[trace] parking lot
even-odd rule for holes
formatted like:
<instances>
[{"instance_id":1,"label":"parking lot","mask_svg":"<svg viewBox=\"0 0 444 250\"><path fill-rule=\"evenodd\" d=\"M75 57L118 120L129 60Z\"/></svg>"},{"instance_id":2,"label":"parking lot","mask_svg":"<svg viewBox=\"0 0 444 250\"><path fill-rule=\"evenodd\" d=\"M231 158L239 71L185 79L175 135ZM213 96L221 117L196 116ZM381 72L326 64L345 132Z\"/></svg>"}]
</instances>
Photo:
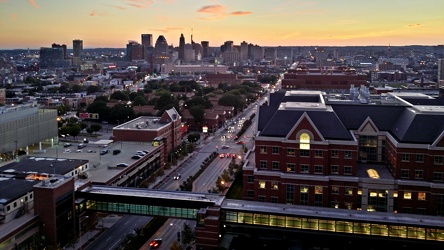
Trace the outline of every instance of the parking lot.
<instances>
[{"instance_id":1,"label":"parking lot","mask_svg":"<svg viewBox=\"0 0 444 250\"><path fill-rule=\"evenodd\" d=\"M138 159L132 159L132 156L136 154L136 152L145 150L152 152L155 148L148 142L111 142L104 145L101 143L97 144L97 142L104 141L99 138L95 140L91 140L87 143L80 142L69 142L65 145L66 142L62 142L53 147L45 148L45 152L41 153L30 153L28 156L61 158L68 159L82 159L90 161L90 168L88 172L88 179L97 183L104 183L119 173L124 169L123 164L132 165ZM118 169L117 164L122 164ZM85 146L81 145L79 149L79 144L85 144ZM107 153L101 153L104 149Z\"/></svg>"}]
</instances>

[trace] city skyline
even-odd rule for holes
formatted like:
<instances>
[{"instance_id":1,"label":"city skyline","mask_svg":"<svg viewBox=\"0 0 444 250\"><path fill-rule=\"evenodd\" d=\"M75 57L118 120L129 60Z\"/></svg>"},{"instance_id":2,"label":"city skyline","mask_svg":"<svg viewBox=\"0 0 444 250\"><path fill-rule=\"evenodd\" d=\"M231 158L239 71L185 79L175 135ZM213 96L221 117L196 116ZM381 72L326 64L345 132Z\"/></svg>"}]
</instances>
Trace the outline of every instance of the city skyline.
<instances>
[{"instance_id":1,"label":"city skyline","mask_svg":"<svg viewBox=\"0 0 444 250\"><path fill-rule=\"evenodd\" d=\"M360 2L348 0L334 2L281 0L273 1L259 1L252 4L244 1L220 0L94 0L63 1L35 0L0 0L0 49L16 49L50 47L52 43L65 44L72 49L72 41L76 39L84 40L84 48L123 48L130 41L141 42L140 34L152 34L154 42L159 35L164 35L169 45L178 46L180 35L184 34L187 43L191 43L191 35L195 42L208 41L211 47L219 46L229 40L237 45L244 41L262 46L372 46L439 45L444 43L444 20L440 13L444 6L444 1L425 0L420 2L411 0L397 1L389 1L375 0L371 2Z\"/></svg>"}]
</instances>

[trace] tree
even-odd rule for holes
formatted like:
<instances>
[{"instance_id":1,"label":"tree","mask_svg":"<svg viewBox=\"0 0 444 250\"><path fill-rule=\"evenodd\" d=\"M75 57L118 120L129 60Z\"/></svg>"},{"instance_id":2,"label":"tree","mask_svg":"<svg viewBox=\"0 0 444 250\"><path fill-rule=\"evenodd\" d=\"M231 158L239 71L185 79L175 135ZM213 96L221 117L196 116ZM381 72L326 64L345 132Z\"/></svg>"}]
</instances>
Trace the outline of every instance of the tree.
<instances>
[{"instance_id":1,"label":"tree","mask_svg":"<svg viewBox=\"0 0 444 250\"><path fill-rule=\"evenodd\" d=\"M94 132L97 132L101 130L102 126L99 124L91 124L90 127Z\"/></svg>"},{"instance_id":2,"label":"tree","mask_svg":"<svg viewBox=\"0 0 444 250\"><path fill-rule=\"evenodd\" d=\"M181 235L181 240L182 244L187 245L192 242L196 239L195 234L195 233L187 223L184 223L182 228Z\"/></svg>"},{"instance_id":3,"label":"tree","mask_svg":"<svg viewBox=\"0 0 444 250\"><path fill-rule=\"evenodd\" d=\"M205 115L205 111L204 107L200 105L198 105L191 107L189 110L190 114L193 116L195 124L203 124L204 120L205 120L204 115Z\"/></svg>"},{"instance_id":4,"label":"tree","mask_svg":"<svg viewBox=\"0 0 444 250\"><path fill-rule=\"evenodd\" d=\"M102 120L109 120L110 114L110 109L111 108L107 107L106 102L100 101L94 101L94 102L90 104L87 108L87 112L90 113L98 113L99 115L99 119Z\"/></svg>"},{"instance_id":5,"label":"tree","mask_svg":"<svg viewBox=\"0 0 444 250\"><path fill-rule=\"evenodd\" d=\"M187 138L187 139L190 143L198 141L200 138L200 134L196 133L191 133L193 134L189 134Z\"/></svg>"},{"instance_id":6,"label":"tree","mask_svg":"<svg viewBox=\"0 0 444 250\"><path fill-rule=\"evenodd\" d=\"M134 110L129 106L122 104L116 104L115 106L111 108L110 112L109 121L115 122L116 121L119 123L129 120L134 118Z\"/></svg>"},{"instance_id":7,"label":"tree","mask_svg":"<svg viewBox=\"0 0 444 250\"><path fill-rule=\"evenodd\" d=\"M128 94L127 94L122 91L116 91L110 95L110 99L125 101L131 100L130 99L130 98Z\"/></svg>"},{"instance_id":8,"label":"tree","mask_svg":"<svg viewBox=\"0 0 444 250\"><path fill-rule=\"evenodd\" d=\"M88 95L92 93L98 92L100 89L100 87L96 85L91 85L87 87L86 90L86 91Z\"/></svg>"},{"instance_id":9,"label":"tree","mask_svg":"<svg viewBox=\"0 0 444 250\"><path fill-rule=\"evenodd\" d=\"M147 104L146 98L143 96L136 96L134 100L134 106L142 106Z\"/></svg>"}]
</instances>

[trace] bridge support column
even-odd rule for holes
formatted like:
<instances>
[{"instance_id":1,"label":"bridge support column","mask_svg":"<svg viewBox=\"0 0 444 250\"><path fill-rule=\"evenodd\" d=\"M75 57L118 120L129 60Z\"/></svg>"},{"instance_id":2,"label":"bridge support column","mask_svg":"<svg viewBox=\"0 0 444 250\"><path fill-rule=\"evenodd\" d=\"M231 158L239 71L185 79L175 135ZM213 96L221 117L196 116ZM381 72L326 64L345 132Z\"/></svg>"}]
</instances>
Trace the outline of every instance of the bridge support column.
<instances>
[{"instance_id":1,"label":"bridge support column","mask_svg":"<svg viewBox=\"0 0 444 250\"><path fill-rule=\"evenodd\" d=\"M198 219L195 231L196 239L196 249L201 249L210 250L217 249L219 245L221 237L220 232L220 207L211 207L204 209L200 209L198 212Z\"/></svg>"}]
</instances>

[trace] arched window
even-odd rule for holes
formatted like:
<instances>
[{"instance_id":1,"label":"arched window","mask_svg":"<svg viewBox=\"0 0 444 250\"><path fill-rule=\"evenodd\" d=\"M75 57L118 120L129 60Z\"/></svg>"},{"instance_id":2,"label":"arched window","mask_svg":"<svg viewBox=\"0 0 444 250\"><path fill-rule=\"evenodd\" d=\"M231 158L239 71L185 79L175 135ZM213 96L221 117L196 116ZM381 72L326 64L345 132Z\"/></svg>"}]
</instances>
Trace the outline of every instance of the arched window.
<instances>
[{"instance_id":1,"label":"arched window","mask_svg":"<svg viewBox=\"0 0 444 250\"><path fill-rule=\"evenodd\" d=\"M302 133L300 136L299 141L300 139L300 149L303 150L309 150L310 148L310 138L309 134L305 133Z\"/></svg>"}]
</instances>

